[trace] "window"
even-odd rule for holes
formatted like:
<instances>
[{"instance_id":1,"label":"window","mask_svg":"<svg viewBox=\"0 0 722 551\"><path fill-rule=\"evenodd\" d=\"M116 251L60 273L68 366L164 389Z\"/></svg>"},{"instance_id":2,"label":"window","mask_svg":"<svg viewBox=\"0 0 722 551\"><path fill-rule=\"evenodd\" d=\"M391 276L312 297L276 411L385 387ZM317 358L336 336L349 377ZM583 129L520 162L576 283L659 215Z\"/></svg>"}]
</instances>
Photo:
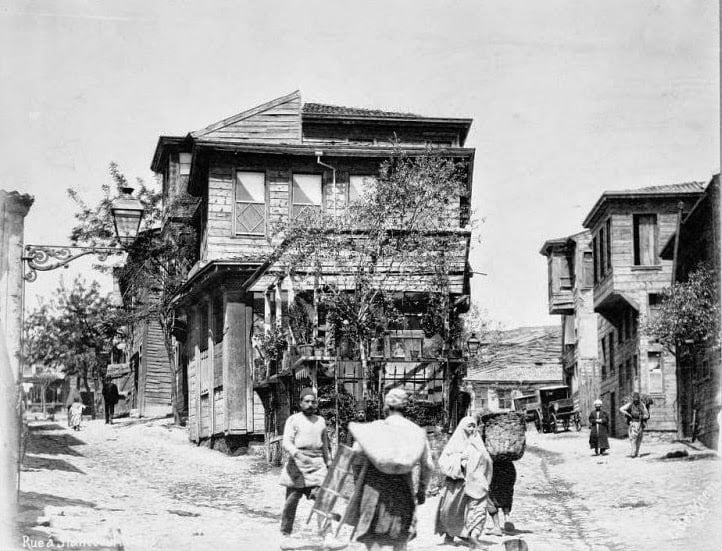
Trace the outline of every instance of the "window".
<instances>
[{"instance_id":1,"label":"window","mask_svg":"<svg viewBox=\"0 0 722 551\"><path fill-rule=\"evenodd\" d=\"M632 364L631 359L627 359L625 363L624 379L627 381L631 379L632 375Z\"/></svg>"},{"instance_id":2,"label":"window","mask_svg":"<svg viewBox=\"0 0 722 551\"><path fill-rule=\"evenodd\" d=\"M627 320L626 309L623 313L621 321L621 326L619 331L618 332L618 344L622 344L624 340L624 337L626 333L626 326Z\"/></svg>"},{"instance_id":3,"label":"window","mask_svg":"<svg viewBox=\"0 0 722 551\"><path fill-rule=\"evenodd\" d=\"M633 379L637 379L639 375L639 364L638 357L636 354L633 356L632 363L632 368L633 370L632 375Z\"/></svg>"},{"instance_id":4,"label":"window","mask_svg":"<svg viewBox=\"0 0 722 551\"><path fill-rule=\"evenodd\" d=\"M603 227L599 231L599 278L603 279L607 272L606 244L607 243Z\"/></svg>"},{"instance_id":5,"label":"window","mask_svg":"<svg viewBox=\"0 0 722 551\"><path fill-rule=\"evenodd\" d=\"M482 410L484 409L488 409L488 403L489 405L488 396L488 388L479 388L475 394L475 403L476 409Z\"/></svg>"},{"instance_id":6,"label":"window","mask_svg":"<svg viewBox=\"0 0 722 551\"><path fill-rule=\"evenodd\" d=\"M625 336L626 340L631 339L632 331L632 327L634 324L634 312L632 308L628 308L625 312Z\"/></svg>"},{"instance_id":7,"label":"window","mask_svg":"<svg viewBox=\"0 0 722 551\"><path fill-rule=\"evenodd\" d=\"M655 293L651 293L648 295L649 311L649 315L650 321L655 321L659 316L662 304L662 295Z\"/></svg>"},{"instance_id":8,"label":"window","mask_svg":"<svg viewBox=\"0 0 722 551\"><path fill-rule=\"evenodd\" d=\"M191 153L179 153L179 172L181 176L187 176L190 174L191 166L191 160L192 156Z\"/></svg>"},{"instance_id":9,"label":"window","mask_svg":"<svg viewBox=\"0 0 722 551\"><path fill-rule=\"evenodd\" d=\"M292 197L292 217L298 217L321 209L322 203L322 176L313 174L293 174Z\"/></svg>"},{"instance_id":10,"label":"window","mask_svg":"<svg viewBox=\"0 0 722 551\"><path fill-rule=\"evenodd\" d=\"M558 266L559 272L559 288L563 291L572 289L572 278L571 278L569 262L568 257L560 255L555 257L555 260Z\"/></svg>"},{"instance_id":11,"label":"window","mask_svg":"<svg viewBox=\"0 0 722 551\"><path fill-rule=\"evenodd\" d=\"M599 281L598 272L598 263L599 263L597 247L597 239L596 237L592 239L593 262L593 281L595 285Z\"/></svg>"},{"instance_id":12,"label":"window","mask_svg":"<svg viewBox=\"0 0 722 551\"><path fill-rule=\"evenodd\" d=\"M591 252L583 252L583 286L588 288L593 286L594 280L593 255Z\"/></svg>"},{"instance_id":13,"label":"window","mask_svg":"<svg viewBox=\"0 0 722 551\"><path fill-rule=\"evenodd\" d=\"M362 198L374 181L374 178L371 176L351 175L349 179L348 194L348 204L355 202Z\"/></svg>"},{"instance_id":14,"label":"window","mask_svg":"<svg viewBox=\"0 0 722 551\"><path fill-rule=\"evenodd\" d=\"M235 234L265 235L265 221L266 217L265 198L265 174L260 172L237 172L236 176L235 197Z\"/></svg>"},{"instance_id":15,"label":"window","mask_svg":"<svg viewBox=\"0 0 722 551\"><path fill-rule=\"evenodd\" d=\"M605 257L608 274L612 271L612 260L611 251L612 253L611 244L612 239L611 228L611 217L606 222L606 244Z\"/></svg>"},{"instance_id":16,"label":"window","mask_svg":"<svg viewBox=\"0 0 722 551\"><path fill-rule=\"evenodd\" d=\"M648 352L647 364L649 372L649 393L654 394L652 393L660 394L664 392L662 367L661 362L661 353L657 352Z\"/></svg>"},{"instance_id":17,"label":"window","mask_svg":"<svg viewBox=\"0 0 722 551\"><path fill-rule=\"evenodd\" d=\"M607 356L606 337L602 337L601 342L602 355L601 372L601 376L602 380L606 379L607 373Z\"/></svg>"},{"instance_id":18,"label":"window","mask_svg":"<svg viewBox=\"0 0 722 551\"><path fill-rule=\"evenodd\" d=\"M609 343L609 361L610 371L613 372L615 363L614 346L614 335L613 331L610 331L608 345Z\"/></svg>"},{"instance_id":19,"label":"window","mask_svg":"<svg viewBox=\"0 0 722 551\"><path fill-rule=\"evenodd\" d=\"M636 265L649 266L658 264L657 247L657 218L656 214L646 214L642 215L633 215L633 222L634 264Z\"/></svg>"},{"instance_id":20,"label":"window","mask_svg":"<svg viewBox=\"0 0 722 551\"><path fill-rule=\"evenodd\" d=\"M512 402L511 389L497 389L498 407L499 410L508 409L512 409Z\"/></svg>"}]
</instances>

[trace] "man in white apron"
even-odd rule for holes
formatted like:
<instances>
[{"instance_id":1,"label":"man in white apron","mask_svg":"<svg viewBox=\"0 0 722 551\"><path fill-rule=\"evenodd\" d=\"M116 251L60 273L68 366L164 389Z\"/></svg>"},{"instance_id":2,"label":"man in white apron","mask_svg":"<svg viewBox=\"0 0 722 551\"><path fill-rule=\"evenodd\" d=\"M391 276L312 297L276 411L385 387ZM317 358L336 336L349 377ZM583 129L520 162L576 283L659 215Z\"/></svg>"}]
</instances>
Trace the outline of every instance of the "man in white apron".
<instances>
[{"instance_id":1,"label":"man in white apron","mask_svg":"<svg viewBox=\"0 0 722 551\"><path fill-rule=\"evenodd\" d=\"M283 448L288 454L289 458L282 471L280 484L287 487L286 497L282 513L281 532L284 537L290 536L293 529L297 506L301 496L305 495L307 499L314 499L318 488L323 484L328 468L331 464L331 451L324 418L316 414L317 399L312 389L304 388L300 395L300 412L290 416L285 423L282 442Z\"/></svg>"}]
</instances>

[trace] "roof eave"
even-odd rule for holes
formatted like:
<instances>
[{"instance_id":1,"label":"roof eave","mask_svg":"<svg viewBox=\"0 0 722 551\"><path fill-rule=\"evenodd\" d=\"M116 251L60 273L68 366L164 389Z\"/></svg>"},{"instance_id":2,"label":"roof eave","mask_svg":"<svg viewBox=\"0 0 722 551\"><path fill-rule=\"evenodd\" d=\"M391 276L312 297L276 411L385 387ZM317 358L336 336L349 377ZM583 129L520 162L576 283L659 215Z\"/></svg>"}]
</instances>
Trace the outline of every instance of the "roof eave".
<instances>
[{"instance_id":1,"label":"roof eave","mask_svg":"<svg viewBox=\"0 0 722 551\"><path fill-rule=\"evenodd\" d=\"M163 168L163 160L167 151L168 146L174 145L177 146L184 144L189 138L189 136L160 136L158 140L150 166L151 170L156 173L162 172Z\"/></svg>"},{"instance_id":2,"label":"roof eave","mask_svg":"<svg viewBox=\"0 0 722 551\"><path fill-rule=\"evenodd\" d=\"M585 219L582 225L586 228L590 229L601 208L605 202L617 199L631 200L650 199L659 199L685 197L699 197L703 195L704 191L680 191L674 192L667 191L663 192L650 193L620 192L604 192Z\"/></svg>"}]
</instances>

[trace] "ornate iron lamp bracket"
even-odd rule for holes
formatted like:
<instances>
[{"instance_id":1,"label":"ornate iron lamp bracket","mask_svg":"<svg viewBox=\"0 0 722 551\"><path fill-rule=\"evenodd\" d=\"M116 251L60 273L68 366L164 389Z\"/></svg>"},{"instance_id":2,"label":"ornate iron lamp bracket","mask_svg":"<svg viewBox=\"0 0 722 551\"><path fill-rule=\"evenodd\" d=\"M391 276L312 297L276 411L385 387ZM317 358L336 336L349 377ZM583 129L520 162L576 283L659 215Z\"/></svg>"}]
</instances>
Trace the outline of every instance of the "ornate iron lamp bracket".
<instances>
[{"instance_id":1,"label":"ornate iron lamp bracket","mask_svg":"<svg viewBox=\"0 0 722 551\"><path fill-rule=\"evenodd\" d=\"M106 261L109 255L119 254L124 252L123 248L101 247L63 246L53 246L25 245L25 254L22 258L27 264L28 270L23 276L26 281L32 282L36 280L37 276L37 271L50 271L65 266L74 260L83 256L90 255L96 255L100 261Z\"/></svg>"}]
</instances>

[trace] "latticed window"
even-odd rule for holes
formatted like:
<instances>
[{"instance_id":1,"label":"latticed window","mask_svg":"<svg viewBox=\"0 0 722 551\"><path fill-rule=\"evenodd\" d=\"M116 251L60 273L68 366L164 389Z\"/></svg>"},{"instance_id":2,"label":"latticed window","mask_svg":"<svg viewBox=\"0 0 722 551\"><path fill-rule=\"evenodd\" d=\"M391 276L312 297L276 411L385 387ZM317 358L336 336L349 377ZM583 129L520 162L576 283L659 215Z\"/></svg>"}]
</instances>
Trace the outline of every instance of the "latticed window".
<instances>
[{"instance_id":1,"label":"latticed window","mask_svg":"<svg viewBox=\"0 0 722 551\"><path fill-rule=\"evenodd\" d=\"M236 177L235 202L235 234L244 234L265 235L266 206L265 201L265 177L263 172L237 172Z\"/></svg>"},{"instance_id":2,"label":"latticed window","mask_svg":"<svg viewBox=\"0 0 722 551\"><path fill-rule=\"evenodd\" d=\"M297 217L306 215L320 210L322 205L322 179L321 175L304 174L294 174L293 179L292 202L292 217Z\"/></svg>"}]
</instances>

